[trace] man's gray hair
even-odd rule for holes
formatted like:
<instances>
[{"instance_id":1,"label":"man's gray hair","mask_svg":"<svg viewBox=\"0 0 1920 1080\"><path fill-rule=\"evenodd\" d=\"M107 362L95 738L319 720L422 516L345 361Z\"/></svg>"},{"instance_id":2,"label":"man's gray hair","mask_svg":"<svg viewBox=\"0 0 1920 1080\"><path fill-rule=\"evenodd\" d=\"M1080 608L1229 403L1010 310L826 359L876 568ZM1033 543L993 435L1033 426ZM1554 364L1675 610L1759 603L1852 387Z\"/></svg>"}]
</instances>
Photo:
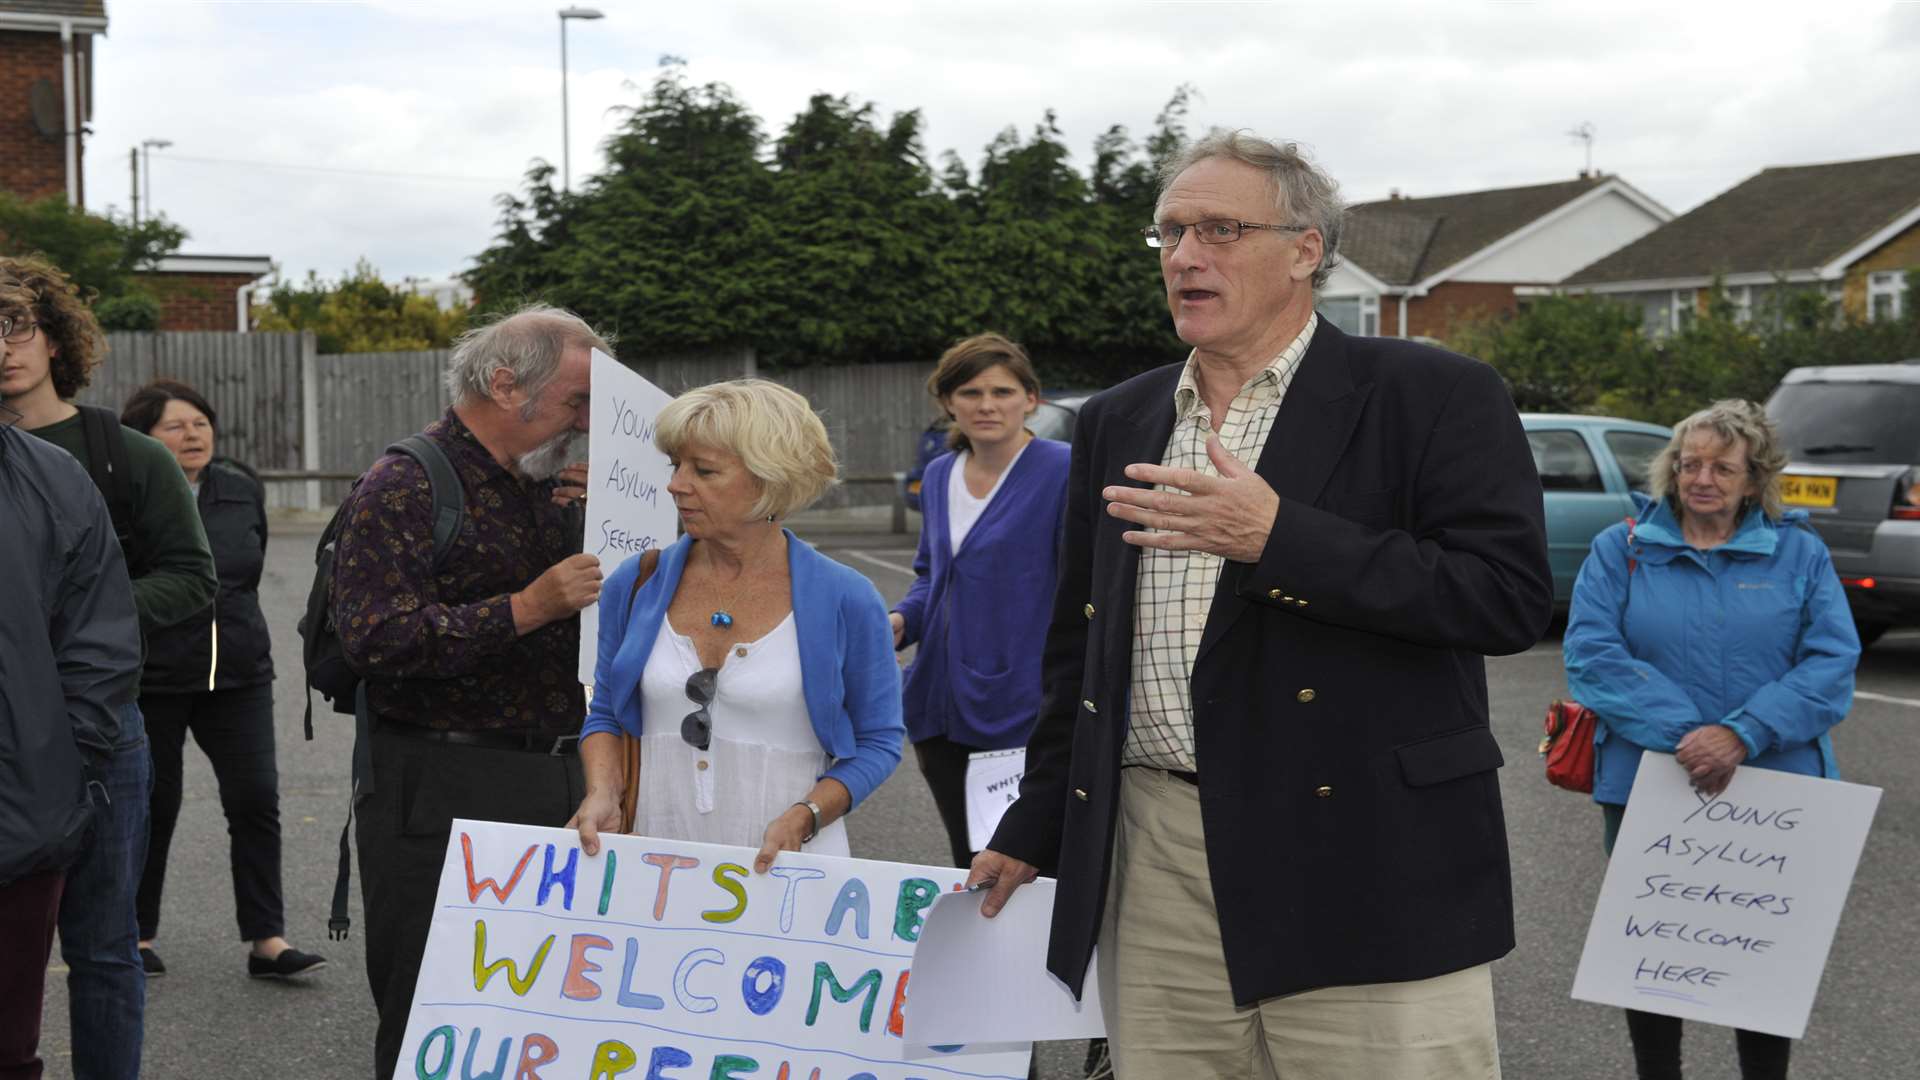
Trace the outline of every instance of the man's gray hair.
<instances>
[{"instance_id":1,"label":"man's gray hair","mask_svg":"<svg viewBox=\"0 0 1920 1080\"><path fill-rule=\"evenodd\" d=\"M467 330L454 341L452 355L444 377L446 387L455 404L471 403L489 399L494 371L505 367L526 396L528 411L557 372L561 358L570 346L593 347L612 355L612 346L580 317L567 310L542 303L532 303Z\"/></svg>"},{"instance_id":2,"label":"man's gray hair","mask_svg":"<svg viewBox=\"0 0 1920 1080\"><path fill-rule=\"evenodd\" d=\"M1322 287L1339 263L1338 252L1347 210L1336 182L1309 159L1296 142L1274 142L1242 130L1213 129L1184 149L1161 168L1159 176L1160 197L1183 171L1208 158L1225 157L1267 172L1276 206L1282 218L1273 224L1298 224L1312 227L1322 238L1323 254L1310 283L1316 290Z\"/></svg>"}]
</instances>

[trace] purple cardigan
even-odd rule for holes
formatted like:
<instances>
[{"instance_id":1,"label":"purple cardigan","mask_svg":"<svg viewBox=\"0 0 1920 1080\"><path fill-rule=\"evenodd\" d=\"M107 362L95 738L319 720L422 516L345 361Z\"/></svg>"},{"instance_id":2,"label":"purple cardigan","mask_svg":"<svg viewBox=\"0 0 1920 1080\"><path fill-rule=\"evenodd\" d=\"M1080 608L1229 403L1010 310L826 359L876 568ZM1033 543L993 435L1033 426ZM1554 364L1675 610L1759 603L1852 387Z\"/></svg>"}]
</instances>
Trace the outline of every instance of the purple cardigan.
<instances>
[{"instance_id":1,"label":"purple cardigan","mask_svg":"<svg viewBox=\"0 0 1920 1080\"><path fill-rule=\"evenodd\" d=\"M896 609L905 619L904 644L920 646L904 683L904 715L908 736L914 743L938 735L981 750L1024 747L1039 709L1041 657L1051 611L1071 449L1066 443L1037 438L1029 444L955 554L952 547L947 489L956 454L945 454L926 466L922 489L923 520L915 562L916 581Z\"/></svg>"}]
</instances>

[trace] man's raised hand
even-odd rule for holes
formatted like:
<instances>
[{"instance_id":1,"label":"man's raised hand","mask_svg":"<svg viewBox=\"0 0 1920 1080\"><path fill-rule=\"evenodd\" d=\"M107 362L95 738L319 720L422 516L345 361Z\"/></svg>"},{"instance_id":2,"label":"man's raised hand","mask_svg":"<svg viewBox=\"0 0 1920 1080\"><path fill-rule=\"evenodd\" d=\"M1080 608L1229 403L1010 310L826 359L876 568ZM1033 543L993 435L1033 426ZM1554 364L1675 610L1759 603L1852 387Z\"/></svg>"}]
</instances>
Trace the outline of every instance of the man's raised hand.
<instances>
[{"instance_id":1,"label":"man's raised hand","mask_svg":"<svg viewBox=\"0 0 1920 1080\"><path fill-rule=\"evenodd\" d=\"M1264 552L1281 500L1263 478L1228 452L1216 434L1209 434L1205 447L1218 475L1145 463L1130 464L1125 471L1129 478L1177 490L1156 490L1117 485L1104 488L1108 514L1156 531L1126 531L1121 538L1136 546L1172 550L1200 550L1242 563L1256 563Z\"/></svg>"}]
</instances>

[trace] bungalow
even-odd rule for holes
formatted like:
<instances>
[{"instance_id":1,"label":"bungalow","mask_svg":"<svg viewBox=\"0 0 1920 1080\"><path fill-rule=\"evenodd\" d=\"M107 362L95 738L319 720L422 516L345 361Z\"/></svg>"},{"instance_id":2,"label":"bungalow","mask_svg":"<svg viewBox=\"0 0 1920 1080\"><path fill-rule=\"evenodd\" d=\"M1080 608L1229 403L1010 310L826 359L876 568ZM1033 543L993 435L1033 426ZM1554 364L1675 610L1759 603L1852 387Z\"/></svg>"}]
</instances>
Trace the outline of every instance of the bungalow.
<instances>
[{"instance_id":1,"label":"bungalow","mask_svg":"<svg viewBox=\"0 0 1920 1080\"><path fill-rule=\"evenodd\" d=\"M1845 162L1769 168L1652 232L1570 275L1563 284L1567 292L1607 296L1640 306L1644 328L1650 335L1675 331L1706 306L1716 277L1743 319L1783 291L1816 290L1837 303L1848 317L1864 320L1898 318L1914 300L1906 296L1906 270L1920 265L1920 153Z\"/></svg>"},{"instance_id":2,"label":"bungalow","mask_svg":"<svg viewBox=\"0 0 1920 1080\"><path fill-rule=\"evenodd\" d=\"M1668 209L1614 175L1583 175L1570 181L1411 199L1395 192L1389 199L1352 205L1341 249L1343 258L1318 296L1321 314L1351 333L1394 336L1441 336L1452 321L1470 313L1513 313L1532 296L1550 292L1567 274L1656 230L1674 217Z\"/></svg>"}]
</instances>

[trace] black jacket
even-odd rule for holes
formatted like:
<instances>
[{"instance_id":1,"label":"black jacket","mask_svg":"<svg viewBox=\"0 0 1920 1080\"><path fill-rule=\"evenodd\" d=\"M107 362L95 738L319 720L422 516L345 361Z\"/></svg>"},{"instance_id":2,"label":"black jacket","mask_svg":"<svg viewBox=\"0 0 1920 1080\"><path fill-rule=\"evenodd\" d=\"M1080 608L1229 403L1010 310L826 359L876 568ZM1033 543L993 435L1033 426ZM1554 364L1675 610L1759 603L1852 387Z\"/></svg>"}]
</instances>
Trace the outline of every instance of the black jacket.
<instances>
[{"instance_id":1,"label":"black jacket","mask_svg":"<svg viewBox=\"0 0 1920 1080\"><path fill-rule=\"evenodd\" d=\"M1510 873L1482 656L1524 651L1544 632L1553 603L1540 489L1522 427L1498 374L1480 362L1404 341L1349 337L1322 319L1255 467L1282 499L1265 552L1258 564L1225 563L1191 679L1197 766L1210 875L1233 998L1238 1005L1318 987L1420 979L1490 961L1514 946ZM1138 551L1120 538L1129 525L1105 512L1102 486L1128 484L1126 464L1161 461L1174 423L1177 364L1141 375L1087 402L1075 431L1060 574L1043 665L1044 700L1018 802L1008 810L989 847L1058 874L1048 967L1077 992L1101 923L1111 865L1121 752L1127 731Z\"/></svg>"},{"instance_id":2,"label":"black jacket","mask_svg":"<svg viewBox=\"0 0 1920 1080\"><path fill-rule=\"evenodd\" d=\"M90 814L85 768L104 761L120 737L119 707L131 699L140 668L141 638L132 589L106 504L79 463L63 450L0 422L0 598L7 606L0 623L0 885L69 863L83 847Z\"/></svg>"},{"instance_id":3,"label":"black jacket","mask_svg":"<svg viewBox=\"0 0 1920 1080\"><path fill-rule=\"evenodd\" d=\"M180 622L149 634L147 663L141 686L142 694L173 694L208 690L217 625L218 669L214 671L212 688L223 689L268 683L274 678L269 634L258 596L268 534L262 485L247 468L227 459L216 459L203 472L196 502L214 558L220 586L214 604Z\"/></svg>"}]
</instances>

